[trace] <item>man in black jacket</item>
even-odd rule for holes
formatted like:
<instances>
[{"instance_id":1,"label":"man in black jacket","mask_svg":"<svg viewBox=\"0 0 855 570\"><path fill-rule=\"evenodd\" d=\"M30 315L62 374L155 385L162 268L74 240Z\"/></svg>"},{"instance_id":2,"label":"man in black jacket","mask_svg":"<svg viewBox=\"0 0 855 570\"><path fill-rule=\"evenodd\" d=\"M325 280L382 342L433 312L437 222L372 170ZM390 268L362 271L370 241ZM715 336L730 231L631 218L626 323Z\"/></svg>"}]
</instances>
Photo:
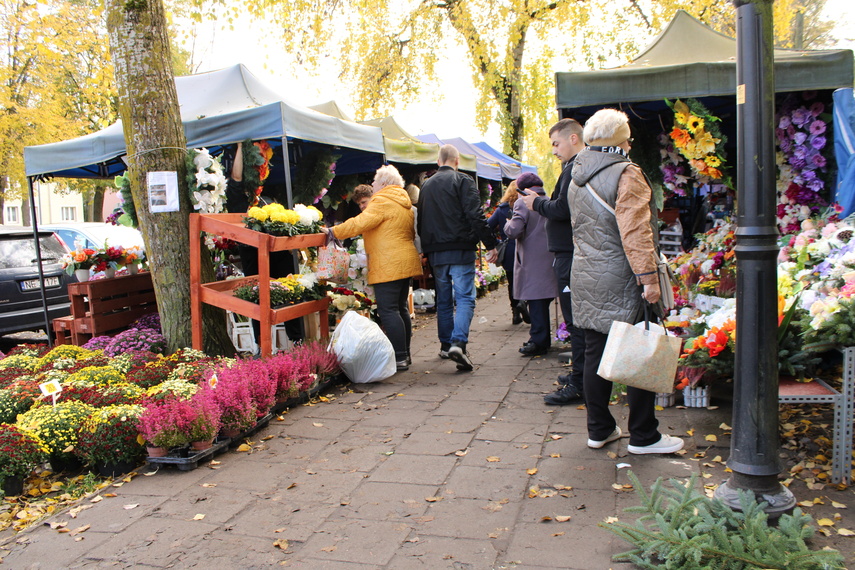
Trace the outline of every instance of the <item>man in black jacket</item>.
<instances>
[{"instance_id":1,"label":"man in black jacket","mask_svg":"<svg viewBox=\"0 0 855 570\"><path fill-rule=\"evenodd\" d=\"M488 250L487 262L495 262L497 241L490 230L484 215L474 180L468 175L458 172L459 153L453 145L443 145L439 150L438 171L423 184L418 201L418 228L422 249L430 262L435 282L438 337L441 343L440 358L449 358L456 362L458 370L473 370L466 348L469 330L475 307L475 265L477 244L480 240Z\"/></svg>"},{"instance_id":2,"label":"man in black jacket","mask_svg":"<svg viewBox=\"0 0 855 570\"><path fill-rule=\"evenodd\" d=\"M569 287L574 248L573 243L570 213L567 196L575 157L585 146L582 139L583 127L574 119L562 119L550 128L549 133L553 154L563 163L563 169L550 198L539 197L532 193L521 198L529 209L547 218L546 225L548 248L555 256L553 268L558 283L559 301L566 327L570 335L572 360L572 372L568 375L559 375L558 380L561 385L558 390L545 396L544 401L550 405L564 405L583 400L583 386L582 382L585 346L583 333L572 325L571 295Z\"/></svg>"}]
</instances>

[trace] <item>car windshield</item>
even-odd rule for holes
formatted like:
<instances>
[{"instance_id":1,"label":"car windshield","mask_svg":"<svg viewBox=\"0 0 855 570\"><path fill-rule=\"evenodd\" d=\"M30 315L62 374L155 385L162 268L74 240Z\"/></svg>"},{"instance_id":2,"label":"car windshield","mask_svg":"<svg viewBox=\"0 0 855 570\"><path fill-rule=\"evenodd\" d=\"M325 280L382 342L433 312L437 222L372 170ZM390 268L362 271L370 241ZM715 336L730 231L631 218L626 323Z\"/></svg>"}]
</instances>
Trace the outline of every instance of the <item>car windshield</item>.
<instances>
[{"instance_id":1,"label":"car windshield","mask_svg":"<svg viewBox=\"0 0 855 570\"><path fill-rule=\"evenodd\" d=\"M4 269L37 266L37 258L33 238L22 236L4 236L0 241L0 269ZM53 236L41 236L40 240L42 260L45 263L59 263L65 252L60 242Z\"/></svg>"}]
</instances>

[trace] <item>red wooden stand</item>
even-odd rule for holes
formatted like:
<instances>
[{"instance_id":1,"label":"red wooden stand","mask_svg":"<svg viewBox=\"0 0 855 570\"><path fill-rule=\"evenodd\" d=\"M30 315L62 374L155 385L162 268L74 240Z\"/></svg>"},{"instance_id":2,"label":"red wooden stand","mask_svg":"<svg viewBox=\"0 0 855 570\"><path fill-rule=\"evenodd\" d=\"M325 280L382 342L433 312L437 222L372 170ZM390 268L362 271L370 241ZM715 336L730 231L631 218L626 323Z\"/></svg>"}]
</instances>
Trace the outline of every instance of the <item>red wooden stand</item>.
<instances>
[{"instance_id":1,"label":"red wooden stand","mask_svg":"<svg viewBox=\"0 0 855 570\"><path fill-rule=\"evenodd\" d=\"M260 321L260 348L262 356L270 356L272 351L271 326L289 320L320 312L320 332L322 338L329 338L328 307L330 302L328 298L275 309L270 308L270 269L269 258L270 252L299 249L325 245L325 235L321 233L288 237L278 237L244 228L242 220L245 214L190 214L190 274L192 337L193 349L202 350L202 302ZM201 245L200 232L206 232L257 248L259 272L257 276L201 284ZM232 292L239 286L257 280L259 285L259 304L253 303L236 298Z\"/></svg>"}]
</instances>

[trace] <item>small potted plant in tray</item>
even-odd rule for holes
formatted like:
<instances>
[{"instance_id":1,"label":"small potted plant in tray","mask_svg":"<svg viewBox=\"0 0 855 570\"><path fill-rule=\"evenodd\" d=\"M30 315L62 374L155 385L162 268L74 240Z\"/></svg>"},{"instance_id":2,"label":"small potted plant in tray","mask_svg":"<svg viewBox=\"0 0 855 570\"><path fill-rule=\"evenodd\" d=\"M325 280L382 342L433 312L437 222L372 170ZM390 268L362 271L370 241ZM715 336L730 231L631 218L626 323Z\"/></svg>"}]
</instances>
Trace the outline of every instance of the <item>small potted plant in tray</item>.
<instances>
[{"instance_id":1,"label":"small potted plant in tray","mask_svg":"<svg viewBox=\"0 0 855 570\"><path fill-rule=\"evenodd\" d=\"M139 433L146 443L147 450L150 457L163 457L173 448L184 446L189 443L188 428L194 413L193 407L188 400L176 398L167 398L153 403L146 408L140 416L137 425Z\"/></svg>"},{"instance_id":2,"label":"small potted plant in tray","mask_svg":"<svg viewBox=\"0 0 855 570\"><path fill-rule=\"evenodd\" d=\"M221 411L215 400L211 389L202 389L194 395L190 402L194 411L192 417L189 422L187 435L190 441L191 449L195 451L200 451L210 448L220 428Z\"/></svg>"},{"instance_id":3,"label":"small potted plant in tray","mask_svg":"<svg viewBox=\"0 0 855 570\"><path fill-rule=\"evenodd\" d=\"M47 458L47 449L38 437L32 432L14 425L2 423L0 427L0 481L5 496L20 495L23 491L24 481L34 468L44 462Z\"/></svg>"},{"instance_id":4,"label":"small potted plant in tray","mask_svg":"<svg viewBox=\"0 0 855 570\"><path fill-rule=\"evenodd\" d=\"M144 409L138 405L110 405L98 409L82 422L74 452L85 464L94 468L103 476L112 477L129 472L139 465L144 452L137 428L137 424Z\"/></svg>"}]
</instances>

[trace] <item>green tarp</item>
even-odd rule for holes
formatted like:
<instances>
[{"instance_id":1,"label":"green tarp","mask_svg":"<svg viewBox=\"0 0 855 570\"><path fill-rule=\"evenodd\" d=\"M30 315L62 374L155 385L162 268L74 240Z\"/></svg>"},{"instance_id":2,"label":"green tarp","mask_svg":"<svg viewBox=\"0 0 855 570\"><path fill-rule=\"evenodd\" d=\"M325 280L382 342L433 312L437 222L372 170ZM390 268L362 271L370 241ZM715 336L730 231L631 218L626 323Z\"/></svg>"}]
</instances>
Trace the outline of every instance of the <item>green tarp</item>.
<instances>
[{"instance_id":1,"label":"green tarp","mask_svg":"<svg viewBox=\"0 0 855 570\"><path fill-rule=\"evenodd\" d=\"M734 96L736 92L736 40L712 30L685 12L681 10L649 47L628 64L615 68L593 71L556 73L556 101L558 109L569 109L589 106L650 101L681 97ZM853 54L851 50L795 50L775 49L774 54L776 92L783 92L853 87Z\"/></svg>"}]
</instances>

